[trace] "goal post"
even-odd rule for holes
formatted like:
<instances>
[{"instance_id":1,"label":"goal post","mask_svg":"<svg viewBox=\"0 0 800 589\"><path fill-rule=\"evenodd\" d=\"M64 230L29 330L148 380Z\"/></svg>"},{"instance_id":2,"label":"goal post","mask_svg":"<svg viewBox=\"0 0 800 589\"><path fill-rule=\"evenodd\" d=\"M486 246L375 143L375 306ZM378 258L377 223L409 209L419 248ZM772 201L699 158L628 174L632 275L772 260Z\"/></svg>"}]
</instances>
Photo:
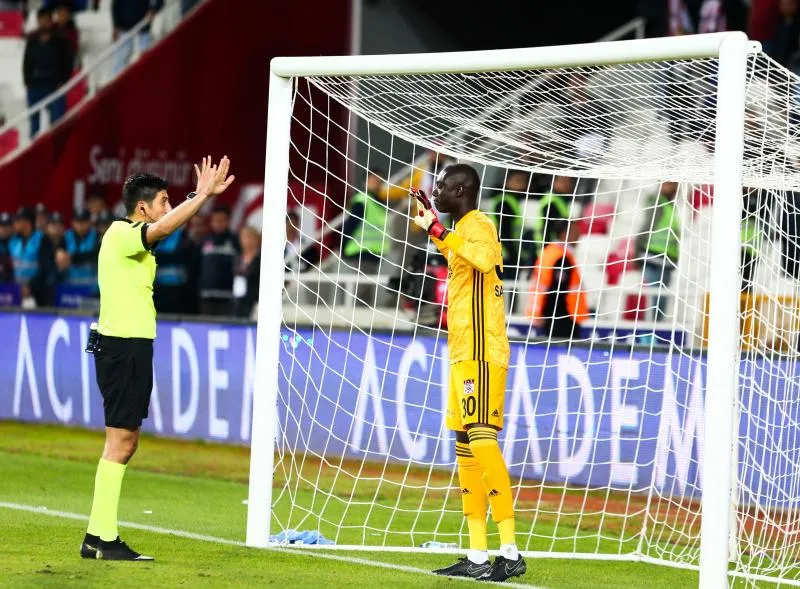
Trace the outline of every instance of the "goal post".
<instances>
[{"instance_id":1,"label":"goal post","mask_svg":"<svg viewBox=\"0 0 800 589\"><path fill-rule=\"evenodd\" d=\"M248 546L267 547L271 520L273 460L276 417L282 299L283 295L285 229L287 182L289 171L289 154L292 99L292 79L270 73L268 104L268 120L264 190L264 212L262 223L262 236L259 299L257 321L256 359L254 380L251 437L251 456L248 500L246 542Z\"/></svg>"},{"instance_id":2,"label":"goal post","mask_svg":"<svg viewBox=\"0 0 800 589\"><path fill-rule=\"evenodd\" d=\"M777 455L788 442L740 421L742 372L763 365L794 370L771 350L741 344L743 185L771 192L781 204L796 180L774 153L789 153L795 77L764 57L742 32L565 46L470 52L369 56L281 57L271 61L247 530L247 546L266 547L274 537L304 525L350 549L417 550L422 539L459 543L463 536L451 433L435 425L443 414L448 374L442 293L430 288L438 269L426 241L406 228L391 233L387 225L408 214L403 200L390 201L383 227L364 209L363 225L382 245L371 258L345 252L347 236L326 221L346 211L345 198L368 191L365 180L375 161L388 162L389 189L403 190L399 174L410 165L412 182L438 171L446 158L474 164L484 185L506 190L514 170L554 177L537 197L557 193L560 174L577 180L570 189L576 203L587 179L592 206L608 205L609 237L586 246L578 257L594 318L585 339L556 344L529 336L529 278L504 279L512 347L506 403L509 420L501 440L525 523L518 526L523 554L641 561L698 569L701 588L727 587L732 575L766 579L785 570L798 545L790 520L793 482L775 483L784 473L762 472L759 478L738 461L774 460L768 468L785 468ZM678 184L674 217L682 219L682 253L666 296L656 280L610 286L604 275L616 264L644 263L635 256L614 261L618 243L649 242L661 228L641 225L641 215L666 182ZM599 92L562 107L560 120L544 107L577 80L597 75ZM748 373L747 403L780 406L783 393ZM530 222L531 207L512 213L520 253L542 228ZM766 260L757 279L768 297L784 277ZM677 154L655 130L664 126L688 146L690 156ZM570 217L589 226L605 220L584 208ZM361 136L350 135L350 116L366 122ZM702 207L703 185L713 185L713 206ZM594 143L603 124L623 131ZM287 193L302 218L287 222ZM412 163L432 152L430 169L417 170ZM639 347L622 344L622 333ZM432 321L421 308L436 310Z\"/></svg>"},{"instance_id":3,"label":"goal post","mask_svg":"<svg viewBox=\"0 0 800 589\"><path fill-rule=\"evenodd\" d=\"M719 588L728 586L729 538L733 505L732 464L739 350L738 311L740 284L739 260L742 201L742 166L743 160L747 39L743 32L723 37L719 47L714 175L714 194L717 205L713 210L711 233L710 299L707 380L714 385L706 391L705 412L714 418L706 419L703 479L700 561L700 588Z\"/></svg>"}]
</instances>

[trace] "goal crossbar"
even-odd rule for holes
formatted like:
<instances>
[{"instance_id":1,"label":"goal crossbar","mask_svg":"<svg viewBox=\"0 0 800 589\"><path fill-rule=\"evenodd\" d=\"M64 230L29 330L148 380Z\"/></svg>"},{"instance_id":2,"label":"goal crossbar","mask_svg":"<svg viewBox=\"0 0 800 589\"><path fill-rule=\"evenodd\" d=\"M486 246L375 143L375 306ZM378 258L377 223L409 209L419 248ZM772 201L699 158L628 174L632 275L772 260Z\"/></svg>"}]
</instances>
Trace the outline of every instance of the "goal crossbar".
<instances>
[{"instance_id":1,"label":"goal crossbar","mask_svg":"<svg viewBox=\"0 0 800 589\"><path fill-rule=\"evenodd\" d=\"M542 47L477 51L379 55L309 56L276 57L271 60L270 72L279 77L345 76L456 73L472 73L491 71L508 71L533 68L540 69L590 66L642 62L708 58L719 56L723 40L733 38L747 40L746 34L739 32L727 32L683 36ZM760 51L759 42L749 42L749 51Z\"/></svg>"}]
</instances>

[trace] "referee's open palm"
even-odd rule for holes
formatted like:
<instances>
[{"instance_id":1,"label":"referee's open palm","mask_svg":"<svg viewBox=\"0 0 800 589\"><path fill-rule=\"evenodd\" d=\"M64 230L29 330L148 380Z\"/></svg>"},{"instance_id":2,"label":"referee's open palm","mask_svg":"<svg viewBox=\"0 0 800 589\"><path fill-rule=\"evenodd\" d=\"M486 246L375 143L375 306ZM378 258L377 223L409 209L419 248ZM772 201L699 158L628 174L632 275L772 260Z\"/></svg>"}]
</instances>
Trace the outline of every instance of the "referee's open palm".
<instances>
[{"instance_id":1,"label":"referee's open palm","mask_svg":"<svg viewBox=\"0 0 800 589\"><path fill-rule=\"evenodd\" d=\"M212 165L211 155L203 158L201 167L194 166L196 174L198 179L195 192L199 194L203 193L211 195L218 195L225 191L231 184L234 180L235 176L228 177L228 173L230 166L230 161L226 155L221 159L218 165Z\"/></svg>"}]
</instances>

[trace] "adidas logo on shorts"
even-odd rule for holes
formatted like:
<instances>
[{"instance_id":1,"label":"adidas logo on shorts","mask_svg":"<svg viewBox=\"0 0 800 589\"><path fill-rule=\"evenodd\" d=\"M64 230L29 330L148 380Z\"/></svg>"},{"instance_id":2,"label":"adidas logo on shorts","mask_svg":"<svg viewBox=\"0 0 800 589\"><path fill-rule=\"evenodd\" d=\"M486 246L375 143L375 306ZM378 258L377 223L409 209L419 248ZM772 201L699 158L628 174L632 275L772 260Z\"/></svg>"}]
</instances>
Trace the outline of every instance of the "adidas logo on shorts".
<instances>
[{"instance_id":1,"label":"adidas logo on shorts","mask_svg":"<svg viewBox=\"0 0 800 589\"><path fill-rule=\"evenodd\" d=\"M492 497L499 496L499 492L495 489L493 489L488 493L488 497Z\"/></svg>"},{"instance_id":2,"label":"adidas logo on shorts","mask_svg":"<svg viewBox=\"0 0 800 589\"><path fill-rule=\"evenodd\" d=\"M499 417L499 413L497 409L494 409L492 413L491 414L492 417Z\"/></svg>"},{"instance_id":3,"label":"adidas logo on shorts","mask_svg":"<svg viewBox=\"0 0 800 589\"><path fill-rule=\"evenodd\" d=\"M461 491L462 495L467 495L471 494L471 493L468 488L462 488Z\"/></svg>"}]
</instances>

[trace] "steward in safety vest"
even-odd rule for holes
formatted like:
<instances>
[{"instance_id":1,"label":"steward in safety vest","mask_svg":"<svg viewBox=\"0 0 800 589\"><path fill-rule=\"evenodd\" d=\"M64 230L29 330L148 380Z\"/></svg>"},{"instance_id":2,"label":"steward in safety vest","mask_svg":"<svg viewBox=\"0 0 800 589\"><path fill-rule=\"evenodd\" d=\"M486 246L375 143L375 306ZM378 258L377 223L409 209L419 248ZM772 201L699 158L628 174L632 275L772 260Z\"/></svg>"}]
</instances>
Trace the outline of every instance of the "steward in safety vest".
<instances>
[{"instance_id":1,"label":"steward in safety vest","mask_svg":"<svg viewBox=\"0 0 800 589\"><path fill-rule=\"evenodd\" d=\"M649 209L652 216L644 224L637 238L637 250L646 257L666 258L664 262L670 262L673 267L678 261L680 249L679 242L681 228L679 216L675 207L675 201L678 185L674 182L664 182L657 197L651 201Z\"/></svg>"},{"instance_id":2,"label":"steward in safety vest","mask_svg":"<svg viewBox=\"0 0 800 589\"><path fill-rule=\"evenodd\" d=\"M554 240L556 236L556 232L560 226L559 221L570 219L570 207L572 200L572 195L575 185L574 178L556 175L553 180L552 192L545 194L538 200L533 219L534 258L540 257L542 250L546 244Z\"/></svg>"},{"instance_id":3,"label":"steward in safety vest","mask_svg":"<svg viewBox=\"0 0 800 589\"><path fill-rule=\"evenodd\" d=\"M759 248L762 237L762 231L760 227L762 202L758 190L744 196L740 234L741 252L742 284L742 291L747 292L752 290L754 269L759 256Z\"/></svg>"},{"instance_id":4,"label":"steward in safety vest","mask_svg":"<svg viewBox=\"0 0 800 589\"><path fill-rule=\"evenodd\" d=\"M73 215L71 227L64 235L64 246L70 257L69 267L66 273L66 283L73 286L85 287L95 294L99 294L97 278L97 263L100 243L96 230L92 227L89 210L76 210Z\"/></svg>"},{"instance_id":5,"label":"steward in safety vest","mask_svg":"<svg viewBox=\"0 0 800 589\"><path fill-rule=\"evenodd\" d=\"M386 204L380 197L383 191L382 172L376 169L371 169L368 173L366 191L358 192L351 197L347 219L342 229L345 241L342 250L342 257L352 259L359 258L360 262L353 261L355 266L374 265L377 269L377 264L380 258L388 254L390 243L387 233L388 211Z\"/></svg>"},{"instance_id":6,"label":"steward in safety vest","mask_svg":"<svg viewBox=\"0 0 800 589\"><path fill-rule=\"evenodd\" d=\"M485 201L483 208L495 226L500 241L503 260L504 278L515 279L519 266L530 266L535 259L531 245L532 236L524 227L524 213L523 202L529 187L529 177L527 173L517 170L510 170L507 175L503 192L498 193Z\"/></svg>"},{"instance_id":7,"label":"steward in safety vest","mask_svg":"<svg viewBox=\"0 0 800 589\"><path fill-rule=\"evenodd\" d=\"M14 234L9 243L9 249L14 269L15 281L20 284L21 295L23 299L30 297L34 298L38 306L44 306L50 302L49 275L53 269L52 261L53 257L52 247L41 231L34 229L35 213L29 208L20 208L14 219Z\"/></svg>"},{"instance_id":8,"label":"steward in safety vest","mask_svg":"<svg viewBox=\"0 0 800 589\"><path fill-rule=\"evenodd\" d=\"M529 312L538 333L551 339L572 339L579 335L580 324L589 316L586 295L581 286L581 275L570 246L577 240L578 225L567 220L552 221L555 235L553 240L546 244L534 267L531 289L531 299Z\"/></svg>"}]
</instances>

